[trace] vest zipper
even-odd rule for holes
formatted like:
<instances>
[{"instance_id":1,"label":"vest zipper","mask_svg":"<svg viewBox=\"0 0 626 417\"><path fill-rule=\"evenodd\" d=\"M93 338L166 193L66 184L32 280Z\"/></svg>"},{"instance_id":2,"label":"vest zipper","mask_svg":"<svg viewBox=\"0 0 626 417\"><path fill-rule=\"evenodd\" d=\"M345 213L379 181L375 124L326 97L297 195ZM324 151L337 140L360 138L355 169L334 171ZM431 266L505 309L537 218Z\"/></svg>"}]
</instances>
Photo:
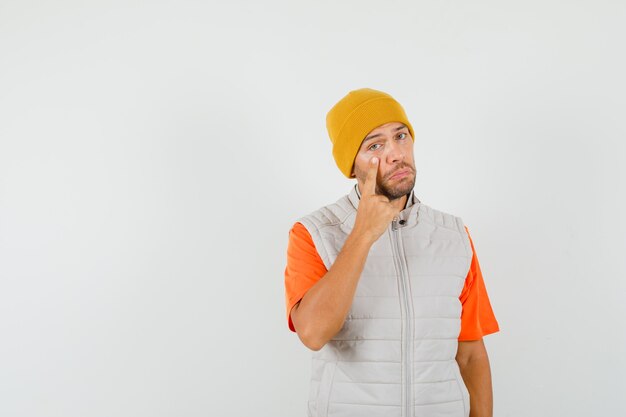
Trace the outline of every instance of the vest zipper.
<instances>
[{"instance_id":1,"label":"vest zipper","mask_svg":"<svg viewBox=\"0 0 626 417\"><path fill-rule=\"evenodd\" d=\"M396 267L400 274L400 284L405 319L404 339L402 340L404 352L404 370L405 404L404 404L406 411L402 416L409 417L413 417L413 411L411 393L411 387L412 373L410 357L412 350L411 342L412 338L411 330L412 328L412 317L409 302L408 277L405 271L404 264L400 249L400 232L398 224L399 220L397 217L392 222L392 248L396 262Z\"/></svg>"}]
</instances>

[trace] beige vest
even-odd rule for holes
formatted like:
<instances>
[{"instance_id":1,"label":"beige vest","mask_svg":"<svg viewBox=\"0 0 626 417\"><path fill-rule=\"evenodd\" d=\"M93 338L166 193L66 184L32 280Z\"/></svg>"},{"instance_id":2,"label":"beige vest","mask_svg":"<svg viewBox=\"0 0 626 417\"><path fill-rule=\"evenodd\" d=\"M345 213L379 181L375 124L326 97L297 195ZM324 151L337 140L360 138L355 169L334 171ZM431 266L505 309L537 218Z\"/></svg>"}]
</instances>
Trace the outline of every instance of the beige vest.
<instances>
[{"instance_id":1,"label":"beige vest","mask_svg":"<svg viewBox=\"0 0 626 417\"><path fill-rule=\"evenodd\" d=\"M433 209L421 203L411 192L405 208L371 248L357 287L353 303L342 328L322 349L313 353L308 415L312 417L430 417L469 417L469 396L455 360L460 330L461 305L459 298L471 262L472 254L468 236L460 218ZM348 195L298 220L307 228L327 269L333 264L354 224L360 197L356 184Z\"/></svg>"}]
</instances>

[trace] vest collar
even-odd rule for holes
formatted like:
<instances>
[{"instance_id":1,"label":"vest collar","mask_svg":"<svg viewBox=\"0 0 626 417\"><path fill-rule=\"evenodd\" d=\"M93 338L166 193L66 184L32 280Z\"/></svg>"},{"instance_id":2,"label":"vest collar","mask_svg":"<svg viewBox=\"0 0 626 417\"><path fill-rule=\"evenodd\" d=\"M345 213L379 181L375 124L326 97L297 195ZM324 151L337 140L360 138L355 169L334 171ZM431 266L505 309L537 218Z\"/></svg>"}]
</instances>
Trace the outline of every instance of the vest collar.
<instances>
[{"instance_id":1,"label":"vest collar","mask_svg":"<svg viewBox=\"0 0 626 417\"><path fill-rule=\"evenodd\" d=\"M361 195L358 188L358 184L355 184L348 196L348 197L355 209L357 210ZM409 208L415 204L420 203L420 200L415 196L413 188L408 197L403 211Z\"/></svg>"}]
</instances>

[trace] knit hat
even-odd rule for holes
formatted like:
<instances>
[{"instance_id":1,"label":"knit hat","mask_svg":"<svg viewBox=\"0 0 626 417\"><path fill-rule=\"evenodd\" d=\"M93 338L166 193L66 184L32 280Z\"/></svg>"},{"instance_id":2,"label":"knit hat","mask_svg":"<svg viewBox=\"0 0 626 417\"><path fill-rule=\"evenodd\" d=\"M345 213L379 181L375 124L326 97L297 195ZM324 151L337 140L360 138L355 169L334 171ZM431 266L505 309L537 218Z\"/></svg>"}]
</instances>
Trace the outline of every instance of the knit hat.
<instances>
[{"instance_id":1,"label":"knit hat","mask_svg":"<svg viewBox=\"0 0 626 417\"><path fill-rule=\"evenodd\" d=\"M391 122L400 122L407 126L412 138L414 138L414 133L403 108L393 97L383 92L367 88L351 91L330 109L326 118L326 124L329 136L333 146L333 155L339 169L346 177L350 178L354 160L363 140L369 132L381 125Z\"/></svg>"}]
</instances>

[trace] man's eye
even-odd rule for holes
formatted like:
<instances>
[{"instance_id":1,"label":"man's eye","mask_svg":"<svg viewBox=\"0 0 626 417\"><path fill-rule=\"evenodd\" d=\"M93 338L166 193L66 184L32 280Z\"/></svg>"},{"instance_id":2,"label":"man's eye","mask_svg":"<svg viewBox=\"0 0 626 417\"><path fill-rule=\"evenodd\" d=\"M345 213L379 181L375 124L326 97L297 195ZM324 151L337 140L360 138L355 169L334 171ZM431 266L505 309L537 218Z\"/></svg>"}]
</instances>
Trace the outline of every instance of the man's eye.
<instances>
[{"instance_id":1,"label":"man's eye","mask_svg":"<svg viewBox=\"0 0 626 417\"><path fill-rule=\"evenodd\" d=\"M398 133L398 138L401 139L405 139L407 135L405 134L407 133L400 133L399 135Z\"/></svg>"},{"instance_id":2,"label":"man's eye","mask_svg":"<svg viewBox=\"0 0 626 417\"><path fill-rule=\"evenodd\" d=\"M376 150L379 148L373 148L377 146L382 146L379 144L375 144L371 145L368 149L369 150Z\"/></svg>"}]
</instances>

